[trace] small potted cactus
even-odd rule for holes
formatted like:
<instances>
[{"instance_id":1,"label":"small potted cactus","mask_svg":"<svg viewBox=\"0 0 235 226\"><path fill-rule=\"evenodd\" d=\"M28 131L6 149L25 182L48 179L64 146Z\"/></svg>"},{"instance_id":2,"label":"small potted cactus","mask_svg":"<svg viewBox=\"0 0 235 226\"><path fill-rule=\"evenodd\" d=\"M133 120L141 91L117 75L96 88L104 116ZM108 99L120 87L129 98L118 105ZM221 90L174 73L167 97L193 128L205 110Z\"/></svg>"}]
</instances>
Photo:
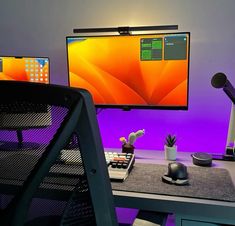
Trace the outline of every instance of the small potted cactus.
<instances>
[{"instance_id":1,"label":"small potted cactus","mask_svg":"<svg viewBox=\"0 0 235 226\"><path fill-rule=\"evenodd\" d=\"M175 135L168 134L165 140L164 150L165 152L165 159L174 161L175 159L176 161L177 146L175 145L176 141L177 140Z\"/></svg>"}]
</instances>

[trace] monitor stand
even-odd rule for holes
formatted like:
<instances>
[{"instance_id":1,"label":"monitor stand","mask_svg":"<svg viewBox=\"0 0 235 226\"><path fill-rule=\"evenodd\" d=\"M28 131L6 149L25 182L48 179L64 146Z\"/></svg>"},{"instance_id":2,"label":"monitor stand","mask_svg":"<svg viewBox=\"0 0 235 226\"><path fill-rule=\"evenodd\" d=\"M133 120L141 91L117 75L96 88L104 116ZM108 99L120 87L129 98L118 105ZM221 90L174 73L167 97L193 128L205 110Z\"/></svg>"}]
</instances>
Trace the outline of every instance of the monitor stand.
<instances>
[{"instance_id":1,"label":"monitor stand","mask_svg":"<svg viewBox=\"0 0 235 226\"><path fill-rule=\"evenodd\" d=\"M235 105L233 102L232 105L231 109L229 125L227 138L225 154L223 155L212 155L212 158L216 160L222 160L231 161L235 161Z\"/></svg>"},{"instance_id":2,"label":"monitor stand","mask_svg":"<svg viewBox=\"0 0 235 226\"><path fill-rule=\"evenodd\" d=\"M31 142L24 142L23 140L23 136L22 131L23 130L20 129L16 130L17 136L17 138L18 142L11 142L3 141L5 142L0 142L0 150L7 151L25 151L38 149L41 146L37 143Z\"/></svg>"}]
</instances>

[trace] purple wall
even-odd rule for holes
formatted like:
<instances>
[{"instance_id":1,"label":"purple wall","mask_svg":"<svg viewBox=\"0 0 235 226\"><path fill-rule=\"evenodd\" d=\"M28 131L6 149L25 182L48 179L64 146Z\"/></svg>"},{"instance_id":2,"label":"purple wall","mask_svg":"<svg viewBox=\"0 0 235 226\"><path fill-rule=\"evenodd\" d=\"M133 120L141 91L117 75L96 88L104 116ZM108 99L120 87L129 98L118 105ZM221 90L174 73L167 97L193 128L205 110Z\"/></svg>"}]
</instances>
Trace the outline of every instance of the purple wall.
<instances>
[{"instance_id":1,"label":"purple wall","mask_svg":"<svg viewBox=\"0 0 235 226\"><path fill-rule=\"evenodd\" d=\"M120 110L103 110L98 116L100 128L104 146L108 148L120 148L121 144L118 137L124 136L127 138L129 133L144 128L146 132L144 136L138 139L135 144L135 147L139 149L144 149L163 150L165 136L169 133L176 134L177 138L178 151L186 151L195 152L199 151L215 153L221 153L224 151L227 133L227 121L229 117L229 113L227 110L225 105L220 122L206 109L201 109L199 115L198 109L191 113L188 111L178 111L140 110L133 110L129 112L123 112ZM203 118L201 114L205 116Z\"/></svg>"}]
</instances>

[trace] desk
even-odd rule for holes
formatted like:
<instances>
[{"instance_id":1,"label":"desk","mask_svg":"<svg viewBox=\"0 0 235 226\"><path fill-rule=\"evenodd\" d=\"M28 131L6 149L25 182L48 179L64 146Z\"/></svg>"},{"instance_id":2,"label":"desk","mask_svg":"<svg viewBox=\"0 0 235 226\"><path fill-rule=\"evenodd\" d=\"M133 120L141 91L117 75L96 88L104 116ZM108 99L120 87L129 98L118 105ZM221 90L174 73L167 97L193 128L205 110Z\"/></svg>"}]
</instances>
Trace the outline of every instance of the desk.
<instances>
[{"instance_id":1,"label":"desk","mask_svg":"<svg viewBox=\"0 0 235 226\"><path fill-rule=\"evenodd\" d=\"M148 210L161 212L174 213L176 217L176 226L210 226L220 224L226 224L235 225L235 202L231 202L217 201L205 199L187 198L174 196L170 196L140 193L134 192L117 191L113 191L116 205L122 207L143 209ZM163 164L169 164L164 158L164 153L159 151L146 151L136 150L135 152L138 162L150 163ZM213 167L224 168L228 170L232 178L234 185L235 183L235 162L213 161ZM177 153L177 160L183 163L188 166L192 166L191 153Z\"/></svg>"},{"instance_id":2,"label":"desk","mask_svg":"<svg viewBox=\"0 0 235 226\"><path fill-rule=\"evenodd\" d=\"M121 207L131 208L170 213L175 213L177 226L211 226L219 224L226 224L235 225L235 202L218 201L205 199L189 198L173 196L151 194L132 192L113 190L114 197L116 206ZM38 192L37 197L54 199L57 200L67 200L69 193L73 186L64 185L52 186L49 184L43 184ZM139 162L161 164L167 165L169 163L164 158L164 152L160 151L135 150L136 157L136 161ZM214 167L223 168L227 169L230 173L234 184L235 184L235 162L214 161ZM17 182L4 184L4 180L0 180L0 192L6 194L12 194L17 188ZM192 166L192 161L189 153L177 153L177 160L188 166ZM117 151L114 149L106 149L106 151Z\"/></svg>"}]
</instances>

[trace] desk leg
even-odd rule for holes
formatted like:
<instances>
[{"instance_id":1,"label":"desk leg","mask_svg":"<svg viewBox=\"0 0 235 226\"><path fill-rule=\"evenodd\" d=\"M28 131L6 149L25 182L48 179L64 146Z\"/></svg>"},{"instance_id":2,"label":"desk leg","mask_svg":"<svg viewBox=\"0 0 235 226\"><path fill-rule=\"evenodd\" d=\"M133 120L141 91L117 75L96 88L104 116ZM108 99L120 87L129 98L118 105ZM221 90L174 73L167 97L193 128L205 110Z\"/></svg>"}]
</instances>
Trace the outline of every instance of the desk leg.
<instances>
[{"instance_id":1,"label":"desk leg","mask_svg":"<svg viewBox=\"0 0 235 226\"><path fill-rule=\"evenodd\" d=\"M189 217L185 218L187 217L181 217L183 216L176 215L175 218L175 226L221 226L221 224L217 224L203 221L198 221L194 219L190 219Z\"/></svg>"}]
</instances>

